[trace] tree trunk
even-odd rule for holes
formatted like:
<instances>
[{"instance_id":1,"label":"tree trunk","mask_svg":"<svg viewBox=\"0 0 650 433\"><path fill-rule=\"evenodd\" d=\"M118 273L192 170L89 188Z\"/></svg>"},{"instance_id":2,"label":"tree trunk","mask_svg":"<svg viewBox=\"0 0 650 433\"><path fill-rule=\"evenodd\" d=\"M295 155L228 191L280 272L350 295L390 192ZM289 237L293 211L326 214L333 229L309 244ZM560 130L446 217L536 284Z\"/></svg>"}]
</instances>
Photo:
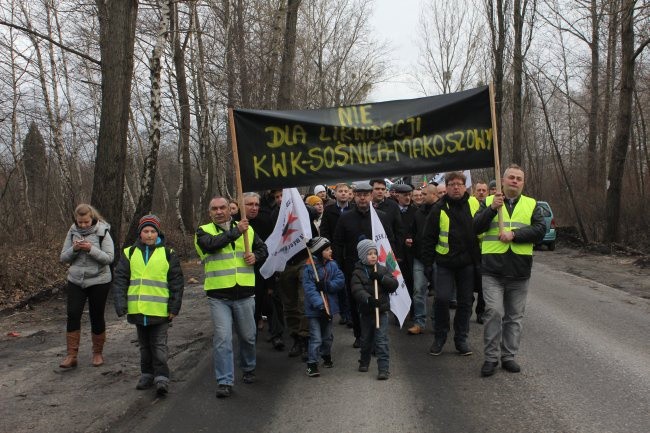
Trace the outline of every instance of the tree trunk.
<instances>
[{"instance_id":1,"label":"tree trunk","mask_svg":"<svg viewBox=\"0 0 650 433\"><path fill-rule=\"evenodd\" d=\"M625 168L625 164L630 138L633 93L635 84L634 75L635 60L634 55L634 0L623 0L621 19L621 70L619 104L615 134L612 144L609 173L608 178L610 187L607 189L605 214L606 222L605 242L611 243L619 241L619 225L621 206L621 193Z\"/></svg>"},{"instance_id":2,"label":"tree trunk","mask_svg":"<svg viewBox=\"0 0 650 433\"><path fill-rule=\"evenodd\" d=\"M173 40L173 58L175 67L180 115L180 138L179 143L180 149L182 190L180 200L180 212L182 220L182 225L186 232L193 232L194 226L193 191L191 173L192 173L190 155L190 133L191 121L190 104L186 74L185 63L185 50L186 44L181 45L178 24L178 8L177 4L170 1L170 5L173 9L171 23L171 32Z\"/></svg>"},{"instance_id":3,"label":"tree trunk","mask_svg":"<svg viewBox=\"0 0 650 433\"><path fill-rule=\"evenodd\" d=\"M301 0L287 0L286 21L285 27L283 51L282 56L277 104L277 109L287 109L291 108L294 85L294 63L296 51L296 32L298 13Z\"/></svg>"},{"instance_id":4,"label":"tree trunk","mask_svg":"<svg viewBox=\"0 0 650 433\"><path fill-rule=\"evenodd\" d=\"M161 20L156 42L149 62L151 86L150 94L151 102L151 117L149 131L149 140L150 150L146 159L140 183L141 187L139 199L126 236L126 243L130 245L137 237L137 230L139 219L152 211L152 206L158 159L158 152L160 144L161 102L161 73L162 67L161 58L169 31L171 10L169 2L161 2Z\"/></svg>"},{"instance_id":5,"label":"tree trunk","mask_svg":"<svg viewBox=\"0 0 650 433\"><path fill-rule=\"evenodd\" d=\"M523 129L522 118L522 85L523 63L522 44L525 7L522 7L521 0L514 0L513 14L514 32L513 62L512 115L512 147L511 162L517 164L522 164Z\"/></svg>"},{"instance_id":6,"label":"tree trunk","mask_svg":"<svg viewBox=\"0 0 650 433\"><path fill-rule=\"evenodd\" d=\"M495 97L495 111L497 131L497 141L501 147L503 143L502 138L502 122L504 95L503 89L504 71L504 56L506 41L506 32L505 13L503 0L496 0L496 12L493 0L486 0L486 10L490 27L494 65L494 70L493 74ZM500 155L504 155L501 151Z\"/></svg>"},{"instance_id":7,"label":"tree trunk","mask_svg":"<svg viewBox=\"0 0 650 433\"><path fill-rule=\"evenodd\" d=\"M110 1L96 0L100 27L99 41L101 54L102 97L100 123L91 202L105 217L111 224L111 236L115 241L116 253L115 257L119 257L122 221L125 170L129 111L134 60L134 46L138 1L134 0Z\"/></svg>"},{"instance_id":8,"label":"tree trunk","mask_svg":"<svg viewBox=\"0 0 650 433\"><path fill-rule=\"evenodd\" d=\"M248 58L246 46L244 18L244 10L245 6L243 0L238 0L235 9L235 40L236 56L238 60L239 72L239 82L241 101L241 107L246 108L250 108L250 85L248 75L248 69L247 62Z\"/></svg>"},{"instance_id":9,"label":"tree trunk","mask_svg":"<svg viewBox=\"0 0 650 433\"><path fill-rule=\"evenodd\" d=\"M590 107L588 117L588 139L587 162L586 184L592 189L592 195L594 188L598 188L598 183L593 181L594 173L597 173L597 148L598 126L599 98L600 100L599 83L599 48L600 34L599 30L600 24L600 16L598 12L597 0L591 0L590 10L592 31L591 40L589 44L591 52L590 93Z\"/></svg>"}]
</instances>

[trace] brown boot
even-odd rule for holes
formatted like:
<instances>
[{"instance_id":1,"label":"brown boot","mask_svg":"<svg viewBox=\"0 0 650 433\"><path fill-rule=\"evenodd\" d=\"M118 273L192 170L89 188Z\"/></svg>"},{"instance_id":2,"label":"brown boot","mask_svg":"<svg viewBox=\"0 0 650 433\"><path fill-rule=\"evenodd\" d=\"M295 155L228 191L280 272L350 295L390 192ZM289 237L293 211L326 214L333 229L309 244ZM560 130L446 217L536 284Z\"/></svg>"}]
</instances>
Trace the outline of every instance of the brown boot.
<instances>
[{"instance_id":1,"label":"brown boot","mask_svg":"<svg viewBox=\"0 0 650 433\"><path fill-rule=\"evenodd\" d=\"M103 347L105 342L106 336L105 332L97 335L91 333L92 341L92 350L93 354L92 359L92 364L95 368L104 364L104 360L102 355Z\"/></svg>"},{"instance_id":2,"label":"brown boot","mask_svg":"<svg viewBox=\"0 0 650 433\"><path fill-rule=\"evenodd\" d=\"M59 366L65 369L75 367L77 366L77 358L79 346L81 331L77 330L78 331L66 332L67 351L67 355L66 357Z\"/></svg>"}]
</instances>

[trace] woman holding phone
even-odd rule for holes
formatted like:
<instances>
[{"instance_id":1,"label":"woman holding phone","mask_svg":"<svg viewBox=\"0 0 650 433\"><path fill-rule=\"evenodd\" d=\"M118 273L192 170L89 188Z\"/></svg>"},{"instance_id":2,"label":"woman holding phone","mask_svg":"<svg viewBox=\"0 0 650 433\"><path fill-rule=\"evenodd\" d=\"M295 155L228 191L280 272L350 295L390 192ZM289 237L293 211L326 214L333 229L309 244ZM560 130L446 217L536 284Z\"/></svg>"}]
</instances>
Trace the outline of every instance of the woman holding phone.
<instances>
[{"instance_id":1,"label":"woman holding phone","mask_svg":"<svg viewBox=\"0 0 650 433\"><path fill-rule=\"evenodd\" d=\"M96 209L88 204L79 204L74 211L74 223L68 231L60 257L61 262L70 264L67 276L67 356L59 366L64 369L76 367L81 331L81 319L87 298L89 306L92 346L92 366L101 366L104 362L102 354L105 340L105 327L104 310L112 278L110 266L114 258L114 243L109 233L110 225L104 221Z\"/></svg>"}]
</instances>

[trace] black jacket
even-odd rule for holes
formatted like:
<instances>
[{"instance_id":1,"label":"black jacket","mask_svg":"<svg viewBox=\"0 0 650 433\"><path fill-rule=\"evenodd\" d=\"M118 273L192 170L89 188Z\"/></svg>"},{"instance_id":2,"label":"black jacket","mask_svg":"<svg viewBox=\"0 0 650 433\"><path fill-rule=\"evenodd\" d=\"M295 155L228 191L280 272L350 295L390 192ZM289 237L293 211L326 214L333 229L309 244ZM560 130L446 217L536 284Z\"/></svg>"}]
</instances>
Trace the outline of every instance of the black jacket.
<instances>
[{"instance_id":1,"label":"black jacket","mask_svg":"<svg viewBox=\"0 0 650 433\"><path fill-rule=\"evenodd\" d=\"M427 204L423 203L416 211L409 231L413 236L413 244L411 248L411 251L414 257L421 261L422 259L422 238L427 219L431 210L435 204Z\"/></svg>"},{"instance_id":2,"label":"black jacket","mask_svg":"<svg viewBox=\"0 0 650 433\"><path fill-rule=\"evenodd\" d=\"M532 256L521 255L515 254L510 248L503 254L482 254L482 274L498 277L504 277L516 279L526 279L530 278L533 260ZM535 244L541 242L545 234L546 228L544 218L540 207L536 206L533 212L529 226L522 227L517 229L514 243L530 243ZM497 212L490 207L487 207L483 201L478 211L474 218L474 226L475 232L479 234L487 231L492 220L497 216ZM503 207L503 212L507 212L511 215L519 200L517 197L511 205L505 200Z\"/></svg>"},{"instance_id":3,"label":"black jacket","mask_svg":"<svg viewBox=\"0 0 650 433\"><path fill-rule=\"evenodd\" d=\"M128 249L126 255L123 251L114 272L112 291L113 291L115 309L118 316L122 316L127 313L127 294L131 279L130 258L136 248L141 250L144 257L147 246L138 239L133 246ZM164 248L166 253L169 264L167 279L169 292L168 309L168 313L178 315L181 309L182 299L184 288L184 279L179 259L173 250L165 246L164 237L161 233L158 238L162 241L159 244L149 247L149 255L150 257L157 248ZM147 316L140 314L128 314L127 319L129 323L140 325L153 325L163 323L168 321L168 317Z\"/></svg>"},{"instance_id":4,"label":"black jacket","mask_svg":"<svg viewBox=\"0 0 650 433\"><path fill-rule=\"evenodd\" d=\"M374 268L359 262L355 266L350 282L351 292L359 307L361 314L374 314L374 308L369 308L368 303L368 298L374 298L374 281L369 278L369 274L373 272ZM377 272L382 277L378 282L378 288L380 304L379 311L384 312L390 310L390 301L389 294L395 292L398 287L398 282L386 267L378 264L377 267Z\"/></svg>"},{"instance_id":5,"label":"black jacket","mask_svg":"<svg viewBox=\"0 0 650 433\"><path fill-rule=\"evenodd\" d=\"M473 227L473 220L468 202L469 194L465 193L460 199L455 200L445 195L434 205L426 221L422 237L422 260L425 266L431 266L435 260L436 264L449 268L459 268L480 262L480 254L479 243ZM442 255L435 251L439 236L440 228L440 216L442 212L446 213L450 221L448 241L449 245L449 253Z\"/></svg>"},{"instance_id":6,"label":"black jacket","mask_svg":"<svg viewBox=\"0 0 650 433\"><path fill-rule=\"evenodd\" d=\"M333 238L331 241L334 257L347 278L351 275L354 265L358 260L357 249L357 245L361 240L368 239L372 239L372 230L370 209L363 213L359 208L356 207L351 210L344 213L339 217ZM394 248L395 239L390 228L386 223L386 216L381 210L376 210L391 245Z\"/></svg>"},{"instance_id":7,"label":"black jacket","mask_svg":"<svg viewBox=\"0 0 650 433\"><path fill-rule=\"evenodd\" d=\"M344 208L339 208L337 204L328 205L324 207L323 215L321 220L320 229L320 236L327 238L331 242L335 233L336 225L338 221L340 216L344 213L349 211L355 207L354 202L348 202L348 206Z\"/></svg>"}]
</instances>

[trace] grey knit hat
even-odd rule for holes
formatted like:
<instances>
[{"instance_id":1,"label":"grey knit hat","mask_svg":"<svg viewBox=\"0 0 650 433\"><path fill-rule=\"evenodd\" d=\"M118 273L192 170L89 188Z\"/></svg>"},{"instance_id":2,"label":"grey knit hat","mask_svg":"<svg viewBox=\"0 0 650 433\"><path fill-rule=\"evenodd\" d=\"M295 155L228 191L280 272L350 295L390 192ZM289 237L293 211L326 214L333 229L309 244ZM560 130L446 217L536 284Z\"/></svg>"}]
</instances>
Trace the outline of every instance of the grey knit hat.
<instances>
[{"instance_id":1,"label":"grey knit hat","mask_svg":"<svg viewBox=\"0 0 650 433\"><path fill-rule=\"evenodd\" d=\"M315 237L308 241L307 245L312 255L317 256L331 244L328 239L324 237Z\"/></svg>"},{"instance_id":2,"label":"grey knit hat","mask_svg":"<svg viewBox=\"0 0 650 433\"><path fill-rule=\"evenodd\" d=\"M368 265L367 256L369 252L373 249L377 251L377 244L373 241L368 239L364 239L358 243L357 248L359 258L363 264Z\"/></svg>"}]
</instances>

